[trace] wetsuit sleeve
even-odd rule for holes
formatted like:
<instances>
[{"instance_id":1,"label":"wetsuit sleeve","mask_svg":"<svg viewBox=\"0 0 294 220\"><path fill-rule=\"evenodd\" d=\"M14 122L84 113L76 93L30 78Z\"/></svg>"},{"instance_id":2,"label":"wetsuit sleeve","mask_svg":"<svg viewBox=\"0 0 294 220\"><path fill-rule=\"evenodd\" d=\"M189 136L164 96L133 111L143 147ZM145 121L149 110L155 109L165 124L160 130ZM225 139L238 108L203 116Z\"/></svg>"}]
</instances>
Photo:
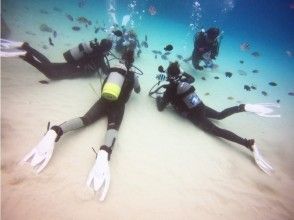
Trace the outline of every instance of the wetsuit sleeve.
<instances>
[{"instance_id":1,"label":"wetsuit sleeve","mask_svg":"<svg viewBox=\"0 0 294 220\"><path fill-rule=\"evenodd\" d=\"M140 86L138 78L134 73L134 91L137 93L141 92L140 91Z\"/></svg>"},{"instance_id":2,"label":"wetsuit sleeve","mask_svg":"<svg viewBox=\"0 0 294 220\"><path fill-rule=\"evenodd\" d=\"M195 78L189 74L185 72L182 73L182 77L185 77L180 79L182 80L180 81L185 82L186 82L190 84L194 82L195 80Z\"/></svg>"}]
</instances>

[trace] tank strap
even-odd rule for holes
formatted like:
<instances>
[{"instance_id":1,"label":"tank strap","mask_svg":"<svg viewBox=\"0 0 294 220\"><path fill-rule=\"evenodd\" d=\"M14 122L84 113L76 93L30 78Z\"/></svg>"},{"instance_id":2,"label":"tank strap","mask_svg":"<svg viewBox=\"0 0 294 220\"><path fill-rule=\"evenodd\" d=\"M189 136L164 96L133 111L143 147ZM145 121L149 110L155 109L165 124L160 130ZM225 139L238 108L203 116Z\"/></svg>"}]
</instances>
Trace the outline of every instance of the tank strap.
<instances>
[{"instance_id":1,"label":"tank strap","mask_svg":"<svg viewBox=\"0 0 294 220\"><path fill-rule=\"evenodd\" d=\"M109 69L109 73L113 72L117 72L124 76L126 75L126 70L116 67L113 67Z\"/></svg>"},{"instance_id":2,"label":"tank strap","mask_svg":"<svg viewBox=\"0 0 294 220\"><path fill-rule=\"evenodd\" d=\"M189 94L194 92L195 90L195 89L192 85L188 90L181 94L178 94L178 96L183 98Z\"/></svg>"}]
</instances>

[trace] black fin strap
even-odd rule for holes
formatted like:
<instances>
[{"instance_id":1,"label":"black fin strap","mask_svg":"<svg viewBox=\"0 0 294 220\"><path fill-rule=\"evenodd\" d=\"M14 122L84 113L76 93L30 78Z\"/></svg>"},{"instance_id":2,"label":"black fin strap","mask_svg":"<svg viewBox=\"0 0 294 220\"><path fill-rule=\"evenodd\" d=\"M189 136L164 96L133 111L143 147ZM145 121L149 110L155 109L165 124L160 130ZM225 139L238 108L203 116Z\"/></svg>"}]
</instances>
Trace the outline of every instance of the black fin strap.
<instances>
[{"instance_id":1,"label":"black fin strap","mask_svg":"<svg viewBox=\"0 0 294 220\"><path fill-rule=\"evenodd\" d=\"M63 134L63 132L61 128L62 127L57 126L54 126L50 128L55 131L57 134L57 138L56 136L55 142L57 142Z\"/></svg>"},{"instance_id":2,"label":"black fin strap","mask_svg":"<svg viewBox=\"0 0 294 220\"><path fill-rule=\"evenodd\" d=\"M100 148L100 150L103 150L107 152L108 154L108 160L109 162L110 158L112 152L112 148L110 147L105 146L107 145L102 145Z\"/></svg>"}]
</instances>

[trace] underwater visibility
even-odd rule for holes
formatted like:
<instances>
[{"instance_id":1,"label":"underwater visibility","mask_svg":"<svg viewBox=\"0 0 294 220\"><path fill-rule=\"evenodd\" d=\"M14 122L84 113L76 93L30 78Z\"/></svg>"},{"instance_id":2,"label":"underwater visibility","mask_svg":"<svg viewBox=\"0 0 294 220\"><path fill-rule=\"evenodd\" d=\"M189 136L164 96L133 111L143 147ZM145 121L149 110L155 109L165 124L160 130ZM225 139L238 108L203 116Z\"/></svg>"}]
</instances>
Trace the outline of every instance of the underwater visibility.
<instances>
[{"instance_id":1,"label":"underwater visibility","mask_svg":"<svg viewBox=\"0 0 294 220\"><path fill-rule=\"evenodd\" d=\"M294 0L256 0L158 0L66 0L62 1L4 0L1 4L1 158L2 190L1 215L3 219L160 219L236 219L294 219L293 196L289 193L294 186L293 156L294 96Z\"/></svg>"}]
</instances>

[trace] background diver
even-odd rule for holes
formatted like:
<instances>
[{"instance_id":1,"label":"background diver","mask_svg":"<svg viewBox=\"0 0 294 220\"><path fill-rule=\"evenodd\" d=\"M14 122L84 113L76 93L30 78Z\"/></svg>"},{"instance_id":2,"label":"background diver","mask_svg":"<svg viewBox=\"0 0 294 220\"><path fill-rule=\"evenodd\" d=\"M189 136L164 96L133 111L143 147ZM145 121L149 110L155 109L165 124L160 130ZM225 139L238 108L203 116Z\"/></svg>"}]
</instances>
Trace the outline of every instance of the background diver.
<instances>
[{"instance_id":1,"label":"background diver","mask_svg":"<svg viewBox=\"0 0 294 220\"><path fill-rule=\"evenodd\" d=\"M209 118L220 120L225 118L233 114L246 111L247 112L252 112L265 117L278 117L281 115L271 115L272 111L271 107L279 107L276 103L258 104L241 104L238 106L231 107L219 112L205 105L196 93L193 85L194 79L192 76L187 77L187 73L182 74L178 63L176 62L170 64L167 70L167 79L170 83L162 86L165 90L162 96L157 96L156 98L157 110L162 111L170 102L177 112L189 120L198 127L208 133L242 145L252 152L256 163L262 171L268 174L274 169L262 158L256 145L254 139L248 139L242 138L230 131L218 127L211 122ZM153 95L159 91L160 87L153 91L150 91L149 95Z\"/></svg>"},{"instance_id":2,"label":"background diver","mask_svg":"<svg viewBox=\"0 0 294 220\"><path fill-rule=\"evenodd\" d=\"M213 64L212 60L216 59L217 55L218 57L220 42L221 37L220 34L220 30L217 28L210 28L206 31L203 29L199 32L195 34L194 39L194 48L192 54L189 58L183 60L186 62L192 60L193 67L197 70L203 70L205 66L206 67L213 68ZM201 60L205 63L204 67L199 65Z\"/></svg>"},{"instance_id":3,"label":"background diver","mask_svg":"<svg viewBox=\"0 0 294 220\"><path fill-rule=\"evenodd\" d=\"M111 41L107 39L102 39L100 43L96 39L93 41L82 43L75 47L67 51L63 54L65 59L68 62L60 63L53 63L46 57L41 53L33 48L26 42L16 42L8 40L1 39L1 56L8 57L18 56L36 68L41 72L48 78L53 80L62 79L69 79L73 78L86 77L94 75L100 68L104 74L107 74L109 68L104 59L108 54L111 49L112 45Z\"/></svg>"},{"instance_id":4,"label":"background diver","mask_svg":"<svg viewBox=\"0 0 294 220\"><path fill-rule=\"evenodd\" d=\"M133 89L137 93L141 92L139 82L132 66L134 59L133 51L127 50L122 56L123 63L121 63L111 68L109 74L105 79L102 86L102 96L90 109L83 117L75 118L50 128L42 139L35 148L34 148L23 158L22 163L29 162L31 166L35 168L39 172L43 170L48 163L53 153L54 145L64 133L89 125L105 116L108 118L108 124L104 143L100 148L95 162L88 176L87 185L92 188L97 192L101 189L101 194L100 201L103 201L107 193L110 182L110 176L109 161L119 128L121 124L124 114L125 104L128 100Z\"/></svg>"}]
</instances>

